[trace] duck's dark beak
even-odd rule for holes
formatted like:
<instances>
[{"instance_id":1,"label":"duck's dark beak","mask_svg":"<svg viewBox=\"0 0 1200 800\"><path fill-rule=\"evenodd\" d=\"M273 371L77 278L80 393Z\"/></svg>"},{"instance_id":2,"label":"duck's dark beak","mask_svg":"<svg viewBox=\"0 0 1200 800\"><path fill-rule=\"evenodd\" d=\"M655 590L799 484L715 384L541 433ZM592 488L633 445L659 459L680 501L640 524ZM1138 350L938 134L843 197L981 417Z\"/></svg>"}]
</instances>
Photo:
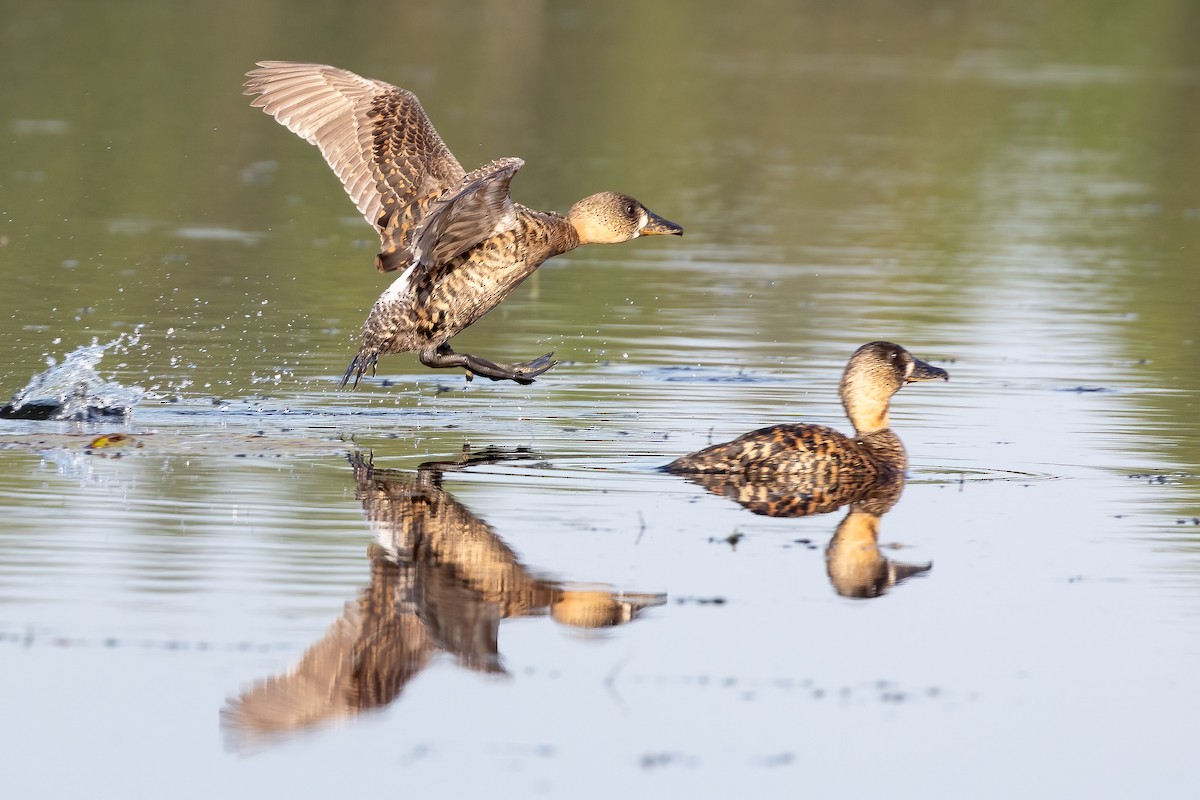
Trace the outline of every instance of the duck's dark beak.
<instances>
[{"instance_id":1,"label":"duck's dark beak","mask_svg":"<svg viewBox=\"0 0 1200 800\"><path fill-rule=\"evenodd\" d=\"M914 358L913 361L913 369L905 378L906 383L939 379L948 380L949 376L947 371L933 366Z\"/></svg>"},{"instance_id":2,"label":"duck's dark beak","mask_svg":"<svg viewBox=\"0 0 1200 800\"><path fill-rule=\"evenodd\" d=\"M639 231L639 235L683 235L683 229L681 226L662 218L648 210L646 211L648 219L645 225Z\"/></svg>"}]
</instances>

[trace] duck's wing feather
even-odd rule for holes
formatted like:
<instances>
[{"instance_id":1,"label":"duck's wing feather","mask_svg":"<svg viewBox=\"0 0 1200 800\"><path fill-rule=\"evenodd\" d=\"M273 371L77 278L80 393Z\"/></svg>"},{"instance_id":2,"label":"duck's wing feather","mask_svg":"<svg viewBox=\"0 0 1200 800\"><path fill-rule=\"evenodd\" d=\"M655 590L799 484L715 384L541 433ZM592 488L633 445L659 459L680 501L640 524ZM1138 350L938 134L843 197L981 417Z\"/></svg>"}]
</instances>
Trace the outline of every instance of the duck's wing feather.
<instances>
[{"instance_id":1,"label":"duck's wing feather","mask_svg":"<svg viewBox=\"0 0 1200 800\"><path fill-rule=\"evenodd\" d=\"M415 95L404 89L327 65L263 60L248 74L244 94L255 97L252 102L300 137L317 146L360 212L382 234L391 227L401 238L418 227L426 208L450 189L461 185L466 174L429 120Z\"/></svg>"},{"instance_id":2,"label":"duck's wing feather","mask_svg":"<svg viewBox=\"0 0 1200 800\"><path fill-rule=\"evenodd\" d=\"M484 239L513 228L516 223L516 210L510 196L510 184L514 175L525 163L520 158L504 158L492 162L463 177L459 183L429 205L416 228L406 228L401 218L382 232L383 248L377 260L377 267L382 271L396 270L412 263L427 267L445 263L467 251Z\"/></svg>"},{"instance_id":3,"label":"duck's wing feather","mask_svg":"<svg viewBox=\"0 0 1200 800\"><path fill-rule=\"evenodd\" d=\"M764 473L784 472L796 475L808 475L813 479L828 483L835 482L841 473L856 471L875 471L875 466L861 454L858 447L850 438L835 430L821 425L801 424L779 424L752 431L728 442L714 445L680 458L664 467L667 471L678 473Z\"/></svg>"}]
</instances>

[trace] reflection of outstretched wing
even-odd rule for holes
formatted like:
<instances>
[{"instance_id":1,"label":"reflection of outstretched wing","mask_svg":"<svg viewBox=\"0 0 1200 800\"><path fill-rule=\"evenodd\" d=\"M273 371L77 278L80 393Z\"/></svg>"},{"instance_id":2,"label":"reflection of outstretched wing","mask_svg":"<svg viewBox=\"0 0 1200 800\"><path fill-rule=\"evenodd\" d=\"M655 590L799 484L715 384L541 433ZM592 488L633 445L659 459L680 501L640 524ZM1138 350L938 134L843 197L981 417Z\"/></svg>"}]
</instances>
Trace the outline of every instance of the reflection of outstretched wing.
<instances>
[{"instance_id":1,"label":"reflection of outstretched wing","mask_svg":"<svg viewBox=\"0 0 1200 800\"><path fill-rule=\"evenodd\" d=\"M483 601L478 592L464 581L453 566L434 563L430 569L421 570L416 590L421 617L429 634L439 647L452 654L461 666L474 671L495 674L505 673L498 649L498 633L500 618L500 607L498 603Z\"/></svg>"},{"instance_id":2,"label":"reflection of outstretched wing","mask_svg":"<svg viewBox=\"0 0 1200 800\"><path fill-rule=\"evenodd\" d=\"M897 476L888 481L880 483L865 479L853 480L847 479L831 484L813 480L812 475L770 474L748 474L690 473L681 476L713 493L733 500L754 513L774 517L798 517L831 512L847 504L869 503L881 514L886 512L899 498L904 486L903 476Z\"/></svg>"},{"instance_id":3,"label":"reflection of outstretched wing","mask_svg":"<svg viewBox=\"0 0 1200 800\"><path fill-rule=\"evenodd\" d=\"M372 564L372 581L358 602L347 603L343 614L328 630L323 638L308 648L298 663L289 672L263 680L228 703L221 716L223 725L243 743L296 731L336 718L349 716L391 703L436 650L418 617L398 604L400 576L397 564L375 557Z\"/></svg>"}]
</instances>

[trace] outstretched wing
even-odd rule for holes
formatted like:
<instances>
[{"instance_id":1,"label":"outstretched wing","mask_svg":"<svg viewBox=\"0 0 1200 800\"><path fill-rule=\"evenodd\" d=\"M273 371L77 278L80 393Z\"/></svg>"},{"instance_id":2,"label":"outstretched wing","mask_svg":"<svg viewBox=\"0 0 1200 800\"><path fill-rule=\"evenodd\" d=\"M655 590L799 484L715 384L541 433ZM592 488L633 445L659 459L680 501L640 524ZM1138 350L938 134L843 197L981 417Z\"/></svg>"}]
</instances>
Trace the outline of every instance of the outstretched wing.
<instances>
[{"instance_id":1,"label":"outstretched wing","mask_svg":"<svg viewBox=\"0 0 1200 800\"><path fill-rule=\"evenodd\" d=\"M382 271L395 270L413 264L428 266L445 263L468 250L484 239L512 228L516 221L516 212L510 194L510 185L513 175L525 164L520 158L504 158L492 162L465 176L457 186L450 189L428 206L416 228L406 227L399 221L382 232L383 248L377 260L377 267Z\"/></svg>"},{"instance_id":2,"label":"outstretched wing","mask_svg":"<svg viewBox=\"0 0 1200 800\"><path fill-rule=\"evenodd\" d=\"M415 95L406 90L327 65L272 61L265 61L248 73L244 93L256 98L251 102L307 141L317 146L360 212L382 235L390 229L403 240L419 225L426 209L448 190L461 185L466 175L433 126Z\"/></svg>"}]
</instances>

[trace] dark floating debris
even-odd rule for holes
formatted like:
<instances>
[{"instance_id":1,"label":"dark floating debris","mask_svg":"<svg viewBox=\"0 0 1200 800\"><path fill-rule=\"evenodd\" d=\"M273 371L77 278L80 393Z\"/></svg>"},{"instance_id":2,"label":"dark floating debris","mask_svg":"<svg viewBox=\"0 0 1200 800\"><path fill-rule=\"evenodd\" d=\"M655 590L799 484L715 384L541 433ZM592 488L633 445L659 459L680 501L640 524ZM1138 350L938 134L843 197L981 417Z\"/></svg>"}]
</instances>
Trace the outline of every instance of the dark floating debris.
<instances>
[{"instance_id":1,"label":"dark floating debris","mask_svg":"<svg viewBox=\"0 0 1200 800\"><path fill-rule=\"evenodd\" d=\"M710 598L696 597L681 597L675 598L675 602L679 604L719 605L723 605L728 601L723 597L718 596Z\"/></svg>"},{"instance_id":2,"label":"dark floating debris","mask_svg":"<svg viewBox=\"0 0 1200 800\"><path fill-rule=\"evenodd\" d=\"M1192 479L1199 477L1194 474L1179 472L1181 473L1164 473L1160 474L1152 473L1136 473L1128 475L1130 479L1146 481L1150 485L1164 485L1176 483L1181 480Z\"/></svg>"},{"instance_id":3,"label":"dark floating debris","mask_svg":"<svg viewBox=\"0 0 1200 800\"><path fill-rule=\"evenodd\" d=\"M114 381L105 381L95 369L108 350L127 350L140 340L140 325L134 334L121 336L105 344L99 344L95 339L91 345L79 347L67 354L61 363L51 362L47 369L37 374L0 409L0 418L27 420L71 420L84 421L127 417L144 395L144 390L138 387L126 387Z\"/></svg>"},{"instance_id":4,"label":"dark floating debris","mask_svg":"<svg viewBox=\"0 0 1200 800\"><path fill-rule=\"evenodd\" d=\"M787 382L783 377L748 373L740 369L733 373L726 369L722 369L672 365L651 369L650 374L665 382L711 383L777 384Z\"/></svg>"},{"instance_id":5,"label":"dark floating debris","mask_svg":"<svg viewBox=\"0 0 1200 800\"><path fill-rule=\"evenodd\" d=\"M736 549L737 544L746 536L740 532L735 530L727 536L723 537L709 537L708 541L711 543L728 544L731 548Z\"/></svg>"},{"instance_id":6,"label":"dark floating debris","mask_svg":"<svg viewBox=\"0 0 1200 800\"><path fill-rule=\"evenodd\" d=\"M639 764L642 769L647 771L658 768L680 765L693 765L695 759L689 758L678 752L661 752L659 753L647 753L642 755L639 760Z\"/></svg>"},{"instance_id":7,"label":"dark floating debris","mask_svg":"<svg viewBox=\"0 0 1200 800\"><path fill-rule=\"evenodd\" d=\"M13 644L25 647L48 646L63 648L135 648L174 651L183 650L256 652L265 653L290 651L296 648L295 642L260 642L240 641L230 642L145 639L123 639L112 636L96 639L55 635L36 631L31 626L22 632L0 632L0 644Z\"/></svg>"},{"instance_id":8,"label":"dark floating debris","mask_svg":"<svg viewBox=\"0 0 1200 800\"><path fill-rule=\"evenodd\" d=\"M0 408L0 418L27 420L46 420L53 419L62 408L62 404L56 402L35 401L23 404L11 402Z\"/></svg>"}]
</instances>

